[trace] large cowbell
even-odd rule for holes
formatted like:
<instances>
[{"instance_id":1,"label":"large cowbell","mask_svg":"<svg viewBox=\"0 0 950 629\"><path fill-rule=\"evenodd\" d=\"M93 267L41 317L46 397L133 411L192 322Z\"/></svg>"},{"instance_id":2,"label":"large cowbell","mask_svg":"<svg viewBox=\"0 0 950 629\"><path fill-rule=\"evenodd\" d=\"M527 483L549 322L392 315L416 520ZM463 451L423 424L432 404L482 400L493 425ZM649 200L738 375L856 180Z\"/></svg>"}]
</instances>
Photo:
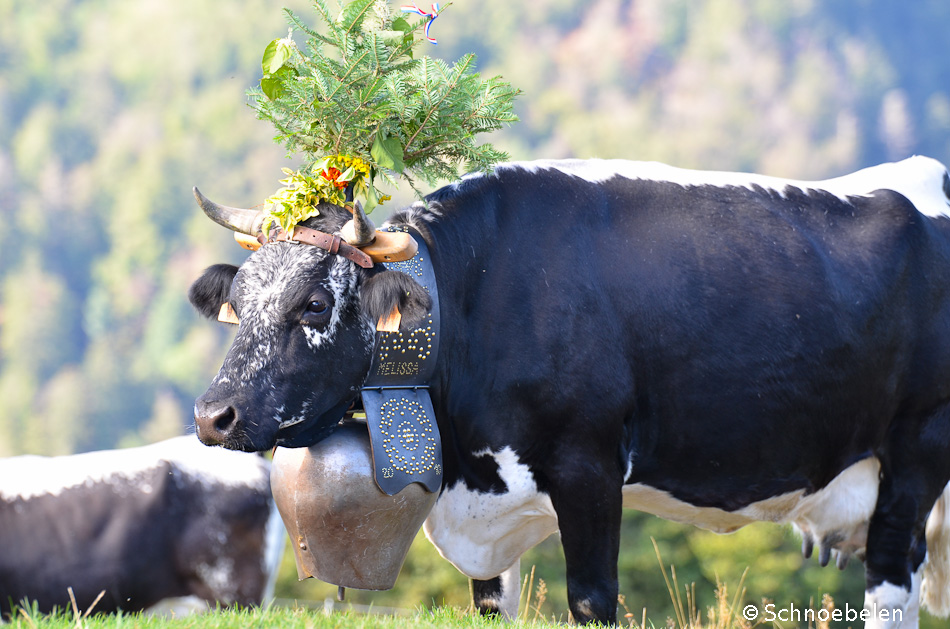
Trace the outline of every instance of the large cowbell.
<instances>
[{"instance_id":1,"label":"large cowbell","mask_svg":"<svg viewBox=\"0 0 950 629\"><path fill-rule=\"evenodd\" d=\"M439 310L436 280L428 248L421 237L417 237L419 248L417 254L408 261L384 263L387 269L405 273L414 279L430 294L433 306L421 324L410 332L378 332L372 366L361 394L370 435L376 484L388 495L395 495L411 483L419 483L432 493L440 490L443 476L441 440L428 389L434 373L439 340Z\"/></svg>"},{"instance_id":2,"label":"large cowbell","mask_svg":"<svg viewBox=\"0 0 950 629\"><path fill-rule=\"evenodd\" d=\"M276 505L290 536L300 579L312 577L344 587L373 590L385 590L393 587L412 542L438 496L415 484L411 484L398 494L391 496L380 491L373 479L373 466L366 426L359 422L349 421L344 423L327 438L308 448L276 448L271 471L271 485Z\"/></svg>"}]
</instances>

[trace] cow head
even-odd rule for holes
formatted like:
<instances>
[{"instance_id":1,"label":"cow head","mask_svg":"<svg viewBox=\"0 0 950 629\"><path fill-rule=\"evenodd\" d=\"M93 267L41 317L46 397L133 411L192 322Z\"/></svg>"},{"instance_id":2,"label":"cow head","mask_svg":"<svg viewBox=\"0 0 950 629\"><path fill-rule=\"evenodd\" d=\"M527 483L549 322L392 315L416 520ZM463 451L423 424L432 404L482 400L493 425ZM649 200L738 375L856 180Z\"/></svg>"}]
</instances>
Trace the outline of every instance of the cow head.
<instances>
[{"instance_id":1,"label":"cow head","mask_svg":"<svg viewBox=\"0 0 950 629\"><path fill-rule=\"evenodd\" d=\"M295 447L308 446L331 434L358 393L371 364L376 321L398 308L402 316L401 329L412 329L431 307L431 300L425 290L406 274L383 269L379 263L364 269L345 257L311 245L275 241L259 248L239 267L221 264L208 268L189 290L189 299L199 312L210 318L217 317L223 304L230 304L239 320L237 333L220 370L205 393L195 401L196 432L202 443L249 451L267 450L276 445ZM306 226L330 234L366 234L368 228L360 211L353 217L345 208L324 204ZM215 205L196 192L199 203L213 220L234 230L254 235L260 232L261 213Z\"/></svg>"}]
</instances>

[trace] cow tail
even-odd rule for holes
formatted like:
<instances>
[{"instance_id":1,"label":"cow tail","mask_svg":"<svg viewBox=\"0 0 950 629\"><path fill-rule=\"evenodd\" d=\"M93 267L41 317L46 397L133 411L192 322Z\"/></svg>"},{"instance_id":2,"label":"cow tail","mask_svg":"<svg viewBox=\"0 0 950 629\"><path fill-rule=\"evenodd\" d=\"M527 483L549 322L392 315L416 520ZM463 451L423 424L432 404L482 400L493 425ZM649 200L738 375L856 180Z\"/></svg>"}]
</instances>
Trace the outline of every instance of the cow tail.
<instances>
[{"instance_id":1,"label":"cow tail","mask_svg":"<svg viewBox=\"0 0 950 629\"><path fill-rule=\"evenodd\" d=\"M935 504L928 517L925 530L927 549L927 559L924 566L921 588L921 596L923 604L930 612L936 616L945 618L950 615L950 484L948 484Z\"/></svg>"},{"instance_id":2,"label":"cow tail","mask_svg":"<svg viewBox=\"0 0 950 629\"><path fill-rule=\"evenodd\" d=\"M262 598L262 604L267 605L273 600L278 573L283 557L287 536L286 530L279 512L272 497L269 501L269 515L265 528L264 571L267 578Z\"/></svg>"}]
</instances>

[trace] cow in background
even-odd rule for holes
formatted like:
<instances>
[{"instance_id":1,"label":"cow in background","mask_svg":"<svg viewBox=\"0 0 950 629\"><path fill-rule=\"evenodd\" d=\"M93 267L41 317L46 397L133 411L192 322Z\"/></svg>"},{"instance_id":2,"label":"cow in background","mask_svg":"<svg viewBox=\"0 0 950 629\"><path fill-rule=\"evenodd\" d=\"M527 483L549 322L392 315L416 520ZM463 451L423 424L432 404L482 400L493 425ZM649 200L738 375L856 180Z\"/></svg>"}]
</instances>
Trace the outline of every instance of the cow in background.
<instances>
[{"instance_id":1,"label":"cow in background","mask_svg":"<svg viewBox=\"0 0 950 629\"><path fill-rule=\"evenodd\" d=\"M164 599L188 597L205 605L255 605L272 596L274 581L286 535L272 503L269 486L269 462L258 456L204 447L192 436L185 436L142 447L56 457L24 456L0 459L0 616L10 615L12 607L25 599L35 601L42 613L71 606L68 589L72 589L79 609L101 612L147 610Z\"/></svg>"}]
</instances>

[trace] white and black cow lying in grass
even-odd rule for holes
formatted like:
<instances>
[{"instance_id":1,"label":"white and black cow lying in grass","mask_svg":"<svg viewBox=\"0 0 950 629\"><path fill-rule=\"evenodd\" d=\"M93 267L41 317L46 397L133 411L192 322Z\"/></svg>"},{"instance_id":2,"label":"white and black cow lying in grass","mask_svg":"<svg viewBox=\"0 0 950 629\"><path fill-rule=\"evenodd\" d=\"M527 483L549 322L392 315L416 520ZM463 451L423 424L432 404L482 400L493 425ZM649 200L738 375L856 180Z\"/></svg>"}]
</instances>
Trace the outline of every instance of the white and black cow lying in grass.
<instances>
[{"instance_id":1,"label":"white and black cow lying in grass","mask_svg":"<svg viewBox=\"0 0 950 629\"><path fill-rule=\"evenodd\" d=\"M79 609L88 610L95 601L94 612L135 611L152 607L164 599L190 597L213 607L218 603L253 605L272 595L273 582L286 535L270 496L269 463L259 456L202 447L193 436L185 436L143 447L55 457L19 456L0 460L0 617L10 614L11 607L27 599L45 613L56 607L67 611L71 605L68 588L72 588Z\"/></svg>"},{"instance_id":2,"label":"white and black cow lying in grass","mask_svg":"<svg viewBox=\"0 0 950 629\"><path fill-rule=\"evenodd\" d=\"M627 506L725 533L753 521L794 522L826 562L832 552L858 555L866 564L868 626L916 626L922 575L927 600L936 613L948 613L946 572L949 519L927 518L950 480L950 185L944 165L918 157L821 182L793 181L749 174L701 172L627 161L544 161L505 165L442 188L389 221L427 241L438 282L441 342L431 396L443 440L445 471L441 494L424 527L429 538L452 564L476 580L475 601L485 611L516 608L519 557L557 529L565 551L569 608L577 621L616 621L620 511ZM213 266L190 289L191 302L208 317L230 302L241 322L221 370L194 409L201 441L246 451L306 445L329 435L365 380L373 351L375 321L399 306L403 330L411 331L431 304L412 278L377 264L367 268L315 246L278 242L261 247L239 267ZM208 215L226 226L256 235L261 218L252 211L217 206L195 192ZM345 209L324 205L308 227L337 235L351 217Z\"/></svg>"}]
</instances>

